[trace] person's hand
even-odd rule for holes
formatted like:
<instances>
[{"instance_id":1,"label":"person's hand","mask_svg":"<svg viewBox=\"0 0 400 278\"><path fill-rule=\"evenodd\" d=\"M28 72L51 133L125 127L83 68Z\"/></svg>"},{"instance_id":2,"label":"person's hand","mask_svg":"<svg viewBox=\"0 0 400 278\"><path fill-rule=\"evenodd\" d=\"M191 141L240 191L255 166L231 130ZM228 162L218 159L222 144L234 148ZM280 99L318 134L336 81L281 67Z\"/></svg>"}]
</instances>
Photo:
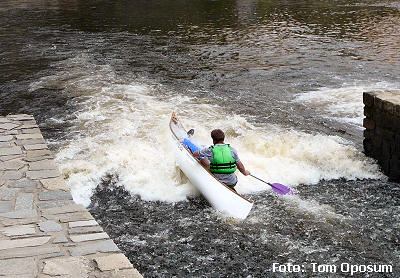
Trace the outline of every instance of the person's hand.
<instances>
[{"instance_id":1,"label":"person's hand","mask_svg":"<svg viewBox=\"0 0 400 278\"><path fill-rule=\"evenodd\" d=\"M250 175L250 172L247 170L246 169L244 175L246 176Z\"/></svg>"}]
</instances>

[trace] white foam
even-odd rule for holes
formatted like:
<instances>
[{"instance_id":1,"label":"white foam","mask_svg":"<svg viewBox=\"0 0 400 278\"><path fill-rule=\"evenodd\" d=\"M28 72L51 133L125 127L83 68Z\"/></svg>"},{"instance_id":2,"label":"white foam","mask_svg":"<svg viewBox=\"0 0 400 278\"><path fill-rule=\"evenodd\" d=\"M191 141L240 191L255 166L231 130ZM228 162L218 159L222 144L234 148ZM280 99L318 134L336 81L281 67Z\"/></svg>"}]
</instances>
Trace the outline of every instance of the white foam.
<instances>
[{"instance_id":1,"label":"white foam","mask_svg":"<svg viewBox=\"0 0 400 278\"><path fill-rule=\"evenodd\" d=\"M386 82L380 82L374 83L366 82L362 84L350 85L345 85L339 88L335 88L323 87L317 90L308 92L307 93L297 94L294 101L302 103L315 110L319 113L328 118L341 122L350 124L358 127L362 127L363 117L363 92L371 91L375 91L400 88L400 85Z\"/></svg>"},{"instance_id":2,"label":"white foam","mask_svg":"<svg viewBox=\"0 0 400 278\"><path fill-rule=\"evenodd\" d=\"M266 124L257 127L249 123L244 117L228 114L223 108L173 93L141 83L123 81L119 79L109 66L100 67L92 64L83 56L64 62L57 73L31 85L32 90L49 86L56 86L75 96L74 101L76 111L70 132L76 134L74 140L64 142L57 155L63 173L71 189L75 201L85 205L89 204L93 190L107 174L118 176L118 184L134 194L139 194L143 200L174 202L184 200L197 192L187 179L181 177L180 171L176 168L174 155L170 147L171 139L168 123L171 112L177 111L185 126L196 130L195 139L205 144L210 144L209 131L215 128L220 128L226 131L227 139L238 151L243 162L252 172L269 181L284 183L294 186L301 183L308 184L315 184L322 179L332 179L343 178L350 179L379 178L380 174L376 165L353 146L341 138L322 135L313 135ZM239 175L238 191L242 193L253 193L270 188L252 178ZM51 119L57 121L64 119Z\"/></svg>"}]
</instances>

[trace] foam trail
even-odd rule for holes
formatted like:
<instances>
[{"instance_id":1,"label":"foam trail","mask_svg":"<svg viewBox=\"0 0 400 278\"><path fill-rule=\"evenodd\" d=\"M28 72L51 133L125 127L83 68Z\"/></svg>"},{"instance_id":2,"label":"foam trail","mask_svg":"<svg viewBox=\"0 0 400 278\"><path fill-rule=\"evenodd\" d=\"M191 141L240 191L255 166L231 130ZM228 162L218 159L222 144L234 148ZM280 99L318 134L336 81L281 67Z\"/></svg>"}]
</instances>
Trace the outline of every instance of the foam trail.
<instances>
[{"instance_id":1,"label":"foam trail","mask_svg":"<svg viewBox=\"0 0 400 278\"><path fill-rule=\"evenodd\" d=\"M195 139L204 144L210 144L209 131L215 128L226 130L227 140L239 151L239 155L249 170L268 181L284 183L294 186L301 183L308 184L315 184L322 179L331 179L344 178L348 179L381 178L377 165L367 158L353 146L339 137L320 135L313 135L266 124L257 127L248 122L244 117L229 114L221 107L209 104L168 91L160 86L150 86L143 82L134 82L123 80L117 76L110 66L93 65L87 57L81 56L63 62L58 72L31 84L31 90L53 87L61 88L67 93L73 94L76 107L76 112L73 119L50 119L54 121L71 121L71 133L79 134L72 140L63 142L57 154L61 169L71 189L75 201L89 206L91 193L106 175L118 176L118 184L124 187L133 194L139 194L143 200L174 202L184 200L189 196L197 193L193 186L181 175L175 164L174 155L170 147L171 139L168 123L171 112L176 111L186 127L196 129ZM240 193L252 193L268 189L267 185L239 174L239 183L237 188Z\"/></svg>"},{"instance_id":2,"label":"foam trail","mask_svg":"<svg viewBox=\"0 0 400 278\"><path fill-rule=\"evenodd\" d=\"M364 116L363 115L363 92L374 91L379 91L391 89L398 89L400 84L396 84L384 82L379 82L375 83L365 82L364 84L356 85L344 86L340 88L333 88L323 87L317 90L305 93L297 94L293 101L302 103L312 108L321 113L325 117L361 128Z\"/></svg>"}]
</instances>

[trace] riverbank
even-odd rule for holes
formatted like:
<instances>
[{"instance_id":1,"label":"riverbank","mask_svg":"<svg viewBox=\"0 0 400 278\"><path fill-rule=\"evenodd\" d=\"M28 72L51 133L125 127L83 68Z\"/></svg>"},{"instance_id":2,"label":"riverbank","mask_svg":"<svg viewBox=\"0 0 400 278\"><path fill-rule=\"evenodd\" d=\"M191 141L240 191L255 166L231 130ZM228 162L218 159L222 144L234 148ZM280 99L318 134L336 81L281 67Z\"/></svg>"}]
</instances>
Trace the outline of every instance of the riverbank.
<instances>
[{"instance_id":1,"label":"riverbank","mask_svg":"<svg viewBox=\"0 0 400 278\"><path fill-rule=\"evenodd\" d=\"M13 277L52 277L56 276L69 277L142 277L114 243L84 207L75 203L58 169L38 127L33 117L29 115L23 114L0 117L0 272L0 276Z\"/></svg>"}]
</instances>

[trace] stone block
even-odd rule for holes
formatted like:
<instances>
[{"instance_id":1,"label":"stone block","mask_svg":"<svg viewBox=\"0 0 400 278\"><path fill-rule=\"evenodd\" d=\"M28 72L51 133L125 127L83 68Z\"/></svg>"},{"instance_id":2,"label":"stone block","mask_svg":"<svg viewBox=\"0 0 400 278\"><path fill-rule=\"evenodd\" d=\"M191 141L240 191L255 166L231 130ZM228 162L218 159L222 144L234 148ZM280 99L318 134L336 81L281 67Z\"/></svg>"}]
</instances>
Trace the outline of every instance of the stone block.
<instances>
[{"instance_id":1,"label":"stone block","mask_svg":"<svg viewBox=\"0 0 400 278\"><path fill-rule=\"evenodd\" d=\"M7 170L5 171L3 171L1 175L0 173L0 179L7 180L16 180L21 179L23 175L23 171Z\"/></svg>"},{"instance_id":2,"label":"stone block","mask_svg":"<svg viewBox=\"0 0 400 278\"><path fill-rule=\"evenodd\" d=\"M4 142L11 141L13 138L13 136L11 135L0 135L0 142Z\"/></svg>"},{"instance_id":3,"label":"stone block","mask_svg":"<svg viewBox=\"0 0 400 278\"><path fill-rule=\"evenodd\" d=\"M49 241L50 237L51 236L48 236L44 237L37 237L18 239L8 240L0 240L0 250L5 250L9 249L25 247L40 246L45 244Z\"/></svg>"},{"instance_id":4,"label":"stone block","mask_svg":"<svg viewBox=\"0 0 400 278\"><path fill-rule=\"evenodd\" d=\"M21 210L8 212L4 213L0 213L0 217L12 219L18 219L29 218L33 218L37 216L37 214L36 210L26 209L28 210Z\"/></svg>"},{"instance_id":5,"label":"stone block","mask_svg":"<svg viewBox=\"0 0 400 278\"><path fill-rule=\"evenodd\" d=\"M72 201L74 200L51 200L49 201L42 201L36 202L36 206L37 205L39 209L43 209L62 206L73 204L76 204Z\"/></svg>"},{"instance_id":6,"label":"stone block","mask_svg":"<svg viewBox=\"0 0 400 278\"><path fill-rule=\"evenodd\" d=\"M102 271L105 271L123 269L132 268L132 265L128 259L122 254L114 254L106 256L98 257L94 259L97 264L98 268Z\"/></svg>"},{"instance_id":7,"label":"stone block","mask_svg":"<svg viewBox=\"0 0 400 278\"><path fill-rule=\"evenodd\" d=\"M47 159L39 161L29 163L29 170L35 171L40 170L58 170L58 168L54 161L54 160Z\"/></svg>"},{"instance_id":8,"label":"stone block","mask_svg":"<svg viewBox=\"0 0 400 278\"><path fill-rule=\"evenodd\" d=\"M14 236L18 236L31 235L36 233L35 228L33 225L17 225L15 226L0 228L0 232L4 235L10 237Z\"/></svg>"},{"instance_id":9,"label":"stone block","mask_svg":"<svg viewBox=\"0 0 400 278\"><path fill-rule=\"evenodd\" d=\"M363 102L365 106L367 106L372 107L374 104L374 100L375 96L373 92L364 92L363 95Z\"/></svg>"},{"instance_id":10,"label":"stone block","mask_svg":"<svg viewBox=\"0 0 400 278\"><path fill-rule=\"evenodd\" d=\"M20 258L31 257L35 257L43 255L54 255L60 253L61 251L60 247L56 245L46 245L42 246L28 247L12 249L8 249L7 252L0 252L0 260L2 260L12 258Z\"/></svg>"},{"instance_id":11,"label":"stone block","mask_svg":"<svg viewBox=\"0 0 400 278\"><path fill-rule=\"evenodd\" d=\"M8 183L8 186L12 188L16 188L31 189L37 189L39 185L39 183L38 181L34 181L26 178L24 178L14 181Z\"/></svg>"},{"instance_id":12,"label":"stone block","mask_svg":"<svg viewBox=\"0 0 400 278\"><path fill-rule=\"evenodd\" d=\"M3 162L0 162L0 170L18 170L22 168L26 165L24 161L21 159L14 159L16 160L11 160Z\"/></svg>"},{"instance_id":13,"label":"stone block","mask_svg":"<svg viewBox=\"0 0 400 278\"><path fill-rule=\"evenodd\" d=\"M13 277L22 277L20 278L27 277L36 277L38 271L37 270L37 266L34 259L32 258L14 258L12 259L8 259L0 260L0 276L5 276L10 278Z\"/></svg>"},{"instance_id":14,"label":"stone block","mask_svg":"<svg viewBox=\"0 0 400 278\"><path fill-rule=\"evenodd\" d=\"M68 241L67 237L63 234L61 233L54 236L53 244L54 243L67 243Z\"/></svg>"},{"instance_id":15,"label":"stone block","mask_svg":"<svg viewBox=\"0 0 400 278\"><path fill-rule=\"evenodd\" d=\"M42 209L42 212L44 215L61 214L76 212L87 212L84 206L76 204L72 204L70 205L66 205L66 206L50 208L46 209Z\"/></svg>"},{"instance_id":16,"label":"stone block","mask_svg":"<svg viewBox=\"0 0 400 278\"><path fill-rule=\"evenodd\" d=\"M60 176L60 172L57 170L44 170L32 171L28 170L26 174L27 177L34 180L52 178L58 177Z\"/></svg>"},{"instance_id":17,"label":"stone block","mask_svg":"<svg viewBox=\"0 0 400 278\"><path fill-rule=\"evenodd\" d=\"M17 159L23 158L25 156L22 154L18 154L20 155L14 155L0 156L0 161L4 162Z\"/></svg>"},{"instance_id":18,"label":"stone block","mask_svg":"<svg viewBox=\"0 0 400 278\"><path fill-rule=\"evenodd\" d=\"M64 178L59 177L58 178L42 179L39 181L42 183L43 187L47 189L48 190L59 190L68 191L69 189L69 187L68 187L63 179Z\"/></svg>"},{"instance_id":19,"label":"stone block","mask_svg":"<svg viewBox=\"0 0 400 278\"><path fill-rule=\"evenodd\" d=\"M18 114L16 115L9 115L8 114L7 119L15 121L34 121L34 117L32 115L24 114Z\"/></svg>"},{"instance_id":20,"label":"stone block","mask_svg":"<svg viewBox=\"0 0 400 278\"><path fill-rule=\"evenodd\" d=\"M89 220L93 219L93 218L90 213L86 211L81 211L83 212L78 212L62 214L48 215L44 215L47 219L52 220L56 220L62 222L60 223L64 223L76 221Z\"/></svg>"},{"instance_id":21,"label":"stone block","mask_svg":"<svg viewBox=\"0 0 400 278\"><path fill-rule=\"evenodd\" d=\"M98 223L94 220L89 220L87 221L78 221L67 223L69 224L69 228L84 227L98 225Z\"/></svg>"},{"instance_id":22,"label":"stone block","mask_svg":"<svg viewBox=\"0 0 400 278\"><path fill-rule=\"evenodd\" d=\"M45 144L45 143L44 139L27 139L25 140L16 140L16 144L20 146L27 145L41 144Z\"/></svg>"},{"instance_id":23,"label":"stone block","mask_svg":"<svg viewBox=\"0 0 400 278\"><path fill-rule=\"evenodd\" d=\"M54 221L48 220L50 221L47 221L39 222L39 229L44 232L57 232L62 230L62 226Z\"/></svg>"},{"instance_id":24,"label":"stone block","mask_svg":"<svg viewBox=\"0 0 400 278\"><path fill-rule=\"evenodd\" d=\"M79 235L70 235L70 237L71 241L76 242L92 241L94 240L105 239L109 238L107 234L103 232L101 233L81 234Z\"/></svg>"},{"instance_id":25,"label":"stone block","mask_svg":"<svg viewBox=\"0 0 400 278\"><path fill-rule=\"evenodd\" d=\"M32 193L19 193L16 199L15 208L15 210L31 210L33 207L33 199L34 197Z\"/></svg>"},{"instance_id":26,"label":"stone block","mask_svg":"<svg viewBox=\"0 0 400 278\"><path fill-rule=\"evenodd\" d=\"M22 150L21 147L17 146L14 146L10 147L1 147L0 150L0 156L2 156L17 155L22 154Z\"/></svg>"},{"instance_id":27,"label":"stone block","mask_svg":"<svg viewBox=\"0 0 400 278\"><path fill-rule=\"evenodd\" d=\"M11 141L9 142L0 142L0 148L4 147L8 147L15 146L15 144Z\"/></svg>"},{"instance_id":28,"label":"stone block","mask_svg":"<svg viewBox=\"0 0 400 278\"><path fill-rule=\"evenodd\" d=\"M120 251L113 241L111 240L101 240L103 241L84 242L80 244L77 246L70 247L68 248L72 256L81 256L90 254L94 254L98 252L104 252L102 253L112 252L116 252Z\"/></svg>"},{"instance_id":29,"label":"stone block","mask_svg":"<svg viewBox=\"0 0 400 278\"><path fill-rule=\"evenodd\" d=\"M34 139L43 139L43 137L41 133L35 133L31 134L21 134L14 136L17 137L15 138L19 140Z\"/></svg>"},{"instance_id":30,"label":"stone block","mask_svg":"<svg viewBox=\"0 0 400 278\"><path fill-rule=\"evenodd\" d=\"M371 119L365 118L364 118L363 122L363 126L368 130L373 130L375 127L375 121Z\"/></svg>"},{"instance_id":31,"label":"stone block","mask_svg":"<svg viewBox=\"0 0 400 278\"><path fill-rule=\"evenodd\" d=\"M68 230L69 234L83 234L96 233L103 232L103 229L99 226L95 225L97 226L80 227L72 228Z\"/></svg>"},{"instance_id":32,"label":"stone block","mask_svg":"<svg viewBox=\"0 0 400 278\"><path fill-rule=\"evenodd\" d=\"M143 277L136 269L132 268L130 269L116 270L106 271L95 275L94 277L99 278L143 278Z\"/></svg>"},{"instance_id":33,"label":"stone block","mask_svg":"<svg viewBox=\"0 0 400 278\"><path fill-rule=\"evenodd\" d=\"M33 128L29 129L22 129L22 133L25 134L35 134L40 133L40 129L38 128Z\"/></svg>"},{"instance_id":34,"label":"stone block","mask_svg":"<svg viewBox=\"0 0 400 278\"><path fill-rule=\"evenodd\" d=\"M12 202L8 201L0 201L0 213L8 212L12 210L13 210Z\"/></svg>"},{"instance_id":35,"label":"stone block","mask_svg":"<svg viewBox=\"0 0 400 278\"><path fill-rule=\"evenodd\" d=\"M20 125L12 123L0 123L0 129L9 130L11 130L19 126L20 126Z\"/></svg>"},{"instance_id":36,"label":"stone block","mask_svg":"<svg viewBox=\"0 0 400 278\"><path fill-rule=\"evenodd\" d=\"M84 257L61 257L63 258L52 259L44 261L43 275L44 274L57 277L73 278L77 277L81 278L85 278L89 277L90 266L89 265L89 259Z\"/></svg>"},{"instance_id":37,"label":"stone block","mask_svg":"<svg viewBox=\"0 0 400 278\"><path fill-rule=\"evenodd\" d=\"M24 149L27 150L40 150L47 149L47 145L45 144L35 144L31 145L24 145Z\"/></svg>"},{"instance_id":38,"label":"stone block","mask_svg":"<svg viewBox=\"0 0 400 278\"><path fill-rule=\"evenodd\" d=\"M56 200L72 200L72 196L71 196L70 192L60 191L48 191L46 192L40 192L39 195L39 200L43 201Z\"/></svg>"},{"instance_id":39,"label":"stone block","mask_svg":"<svg viewBox=\"0 0 400 278\"><path fill-rule=\"evenodd\" d=\"M0 187L0 200L12 200L16 195L18 191L19 193L19 189L10 188L6 188L2 187L1 189Z\"/></svg>"}]
</instances>

